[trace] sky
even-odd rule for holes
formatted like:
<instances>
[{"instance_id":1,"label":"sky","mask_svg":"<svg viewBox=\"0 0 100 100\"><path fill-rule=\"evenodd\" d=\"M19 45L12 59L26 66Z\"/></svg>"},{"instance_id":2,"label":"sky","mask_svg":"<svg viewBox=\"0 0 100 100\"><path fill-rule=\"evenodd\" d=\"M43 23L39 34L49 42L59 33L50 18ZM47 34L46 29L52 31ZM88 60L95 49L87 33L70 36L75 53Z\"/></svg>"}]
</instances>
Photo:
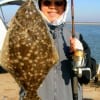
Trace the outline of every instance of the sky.
<instances>
[{"instance_id":1,"label":"sky","mask_svg":"<svg viewBox=\"0 0 100 100\"><path fill-rule=\"evenodd\" d=\"M100 22L100 0L74 0L74 15L75 17L74 18L75 22ZM6 6L2 7L3 13L6 21L8 21L13 17L16 12L18 8L18 6L14 6L10 5L12 6ZM67 21L71 21L71 14L69 10L68 17ZM0 12L0 16L2 17L1 10ZM1 1L3 0L0 0ZM69 1L70 3L70 0Z\"/></svg>"},{"instance_id":2,"label":"sky","mask_svg":"<svg viewBox=\"0 0 100 100\"><path fill-rule=\"evenodd\" d=\"M74 9L75 15L76 20L81 21L87 21L100 22L100 0L74 0L74 4L75 10Z\"/></svg>"}]
</instances>

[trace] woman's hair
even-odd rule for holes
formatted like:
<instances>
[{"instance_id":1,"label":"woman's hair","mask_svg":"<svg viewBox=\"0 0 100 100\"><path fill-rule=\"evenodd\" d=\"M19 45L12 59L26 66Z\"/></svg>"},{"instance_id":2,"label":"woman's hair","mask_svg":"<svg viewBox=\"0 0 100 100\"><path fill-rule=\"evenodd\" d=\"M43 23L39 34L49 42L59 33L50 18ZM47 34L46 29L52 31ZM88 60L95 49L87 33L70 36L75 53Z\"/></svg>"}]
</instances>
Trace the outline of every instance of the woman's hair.
<instances>
[{"instance_id":1,"label":"woman's hair","mask_svg":"<svg viewBox=\"0 0 100 100\"><path fill-rule=\"evenodd\" d=\"M39 8L41 11L41 4L42 0L38 0ZM67 2L68 1L64 0L64 10L65 10L67 3Z\"/></svg>"}]
</instances>

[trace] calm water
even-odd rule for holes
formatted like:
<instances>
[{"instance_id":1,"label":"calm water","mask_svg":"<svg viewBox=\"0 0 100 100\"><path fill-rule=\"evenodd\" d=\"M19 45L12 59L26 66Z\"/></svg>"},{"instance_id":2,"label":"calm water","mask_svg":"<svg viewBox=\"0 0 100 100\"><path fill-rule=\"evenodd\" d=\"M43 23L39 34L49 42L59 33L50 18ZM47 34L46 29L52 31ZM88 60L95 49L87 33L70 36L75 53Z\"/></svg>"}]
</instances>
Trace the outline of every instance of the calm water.
<instances>
[{"instance_id":1,"label":"calm water","mask_svg":"<svg viewBox=\"0 0 100 100\"><path fill-rule=\"evenodd\" d=\"M100 62L100 25L86 24L77 24L75 25L75 29L78 33L79 32L83 35L84 39L88 44L90 46L91 50L92 57L94 57L99 64ZM70 29L70 26L69 27Z\"/></svg>"}]
</instances>

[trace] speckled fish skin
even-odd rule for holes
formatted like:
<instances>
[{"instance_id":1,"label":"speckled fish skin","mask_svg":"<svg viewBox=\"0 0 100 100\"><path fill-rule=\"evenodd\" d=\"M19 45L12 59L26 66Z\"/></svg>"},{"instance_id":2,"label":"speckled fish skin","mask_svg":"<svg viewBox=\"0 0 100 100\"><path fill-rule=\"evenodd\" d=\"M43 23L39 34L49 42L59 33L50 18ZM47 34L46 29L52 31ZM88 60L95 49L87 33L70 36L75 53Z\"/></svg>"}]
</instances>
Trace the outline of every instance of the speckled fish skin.
<instances>
[{"instance_id":1,"label":"speckled fish skin","mask_svg":"<svg viewBox=\"0 0 100 100\"><path fill-rule=\"evenodd\" d=\"M8 30L2 53L1 56L1 62L4 67L10 72L20 86L21 86L25 89L27 94L26 95L24 98L24 100L41 100L37 94L37 90L45 78L49 71L57 62L59 58L58 55L56 48L55 48L53 40L44 21L34 5L35 4L31 1L27 1L19 8L16 14L12 20L11 24Z\"/></svg>"}]
</instances>

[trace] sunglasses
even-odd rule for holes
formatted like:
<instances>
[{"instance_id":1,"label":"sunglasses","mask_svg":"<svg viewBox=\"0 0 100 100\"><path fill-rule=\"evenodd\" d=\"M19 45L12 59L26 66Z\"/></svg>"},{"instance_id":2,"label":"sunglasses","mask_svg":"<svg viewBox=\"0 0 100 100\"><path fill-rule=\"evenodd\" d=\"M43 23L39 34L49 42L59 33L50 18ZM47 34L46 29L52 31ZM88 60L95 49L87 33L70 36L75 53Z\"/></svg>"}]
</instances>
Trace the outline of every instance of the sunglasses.
<instances>
[{"instance_id":1,"label":"sunglasses","mask_svg":"<svg viewBox=\"0 0 100 100\"><path fill-rule=\"evenodd\" d=\"M44 6L48 6L52 5L53 2L55 6L60 6L64 5L64 1L60 1L60 0L52 2L53 1L48 0L44 0L43 3Z\"/></svg>"}]
</instances>

